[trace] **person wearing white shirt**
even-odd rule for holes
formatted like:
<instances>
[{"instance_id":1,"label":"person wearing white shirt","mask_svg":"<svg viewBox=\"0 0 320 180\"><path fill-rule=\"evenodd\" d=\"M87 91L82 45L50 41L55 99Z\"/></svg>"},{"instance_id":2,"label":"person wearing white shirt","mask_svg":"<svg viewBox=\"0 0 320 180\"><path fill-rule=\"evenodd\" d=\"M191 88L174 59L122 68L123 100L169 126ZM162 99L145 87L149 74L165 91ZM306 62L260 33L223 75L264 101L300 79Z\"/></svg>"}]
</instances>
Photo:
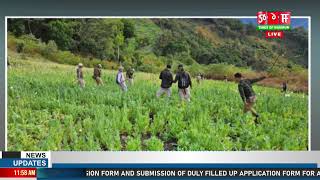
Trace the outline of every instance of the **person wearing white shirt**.
<instances>
[{"instance_id":1,"label":"person wearing white shirt","mask_svg":"<svg viewBox=\"0 0 320 180\"><path fill-rule=\"evenodd\" d=\"M119 85L122 90L126 92L127 91L127 87L125 82L125 78L123 72L123 67L121 67L123 66L119 67L119 70L117 74L116 81L118 85Z\"/></svg>"}]
</instances>

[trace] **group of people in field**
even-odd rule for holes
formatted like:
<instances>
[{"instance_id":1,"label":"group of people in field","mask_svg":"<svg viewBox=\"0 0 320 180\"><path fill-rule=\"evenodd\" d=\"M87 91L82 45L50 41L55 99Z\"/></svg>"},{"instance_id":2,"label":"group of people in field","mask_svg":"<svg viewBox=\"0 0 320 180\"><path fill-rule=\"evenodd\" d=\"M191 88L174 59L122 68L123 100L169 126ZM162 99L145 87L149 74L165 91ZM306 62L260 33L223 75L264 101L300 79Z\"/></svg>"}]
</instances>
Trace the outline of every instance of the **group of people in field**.
<instances>
[{"instance_id":1,"label":"group of people in field","mask_svg":"<svg viewBox=\"0 0 320 180\"><path fill-rule=\"evenodd\" d=\"M171 95L171 88L172 84L178 82L178 88L180 99L190 101L190 88L192 88L192 82L189 73L184 70L183 65L178 65L178 71L173 81L173 76L171 72L171 66L167 64L167 66L160 74L161 86L157 93L157 97L159 97L163 94L166 93L169 98ZM253 107L256 101L256 95L252 87L252 84L262 80L266 78L265 76L259 78L253 79L245 79L240 72L233 75L238 83L238 89L241 97L244 104L244 108L243 108L245 113L249 111L258 119L259 115ZM200 74L196 77L198 83L205 78ZM224 75L224 81L227 81L227 77Z\"/></svg>"},{"instance_id":2,"label":"group of people in field","mask_svg":"<svg viewBox=\"0 0 320 180\"><path fill-rule=\"evenodd\" d=\"M126 79L128 81L129 85L133 85L134 71L136 71L132 68L129 68L126 73L126 78L123 73L124 68L122 67L120 67L118 72L116 76L116 82L123 91L127 91ZM99 64L94 67L93 75L92 77L95 81L98 86L103 84L102 77L102 66L103 65ZM85 82L83 72L83 64L81 63L79 63L77 68L76 71L76 76L78 83L81 88L84 88L85 86Z\"/></svg>"},{"instance_id":3,"label":"group of people in field","mask_svg":"<svg viewBox=\"0 0 320 180\"><path fill-rule=\"evenodd\" d=\"M183 65L180 64L178 67L178 71L174 79L173 80L173 76L171 72L171 65L167 65L167 67L162 71L161 72L159 78L161 81L161 85L159 90L157 91L156 96L159 97L165 93L169 98L171 95L171 88L172 84L178 82L178 91L179 95L182 100L190 101L191 96L190 93L190 88L192 88L192 81L189 73L184 70Z\"/></svg>"},{"instance_id":4,"label":"group of people in field","mask_svg":"<svg viewBox=\"0 0 320 180\"><path fill-rule=\"evenodd\" d=\"M191 98L190 90L192 87L192 82L190 74L185 70L181 63L178 67L178 71L173 79L173 74L171 71L171 65L167 65L165 69L161 71L159 78L161 81L160 89L156 93L156 97L160 97L161 95L165 94L170 98L172 93L171 88L173 83L177 83L178 89L178 93L181 99L190 102ZM256 101L256 95L252 87L253 84L266 78L266 76L261 77L253 79L245 79L241 73L238 72L233 75L235 79L238 84L238 90L241 98L243 102L243 109L244 113L248 112L250 111L257 121L259 115L253 107ZM126 77L124 74L124 67L120 66L116 78L116 82L122 91L126 92L128 89L126 84L126 80L131 87L134 82L134 72L135 72L133 68L129 68L126 73ZM102 67L99 63L94 69L92 78L95 80L97 85L103 85L102 78L101 80L102 75L101 71ZM78 81L80 87L84 87L85 83L82 68L84 66L80 63L78 66L76 73ZM205 78L204 77L203 74L199 74L196 78L198 83ZM285 92L287 91L287 83L283 81L282 87L282 91ZM224 81L227 81L227 76L224 76Z\"/></svg>"}]
</instances>

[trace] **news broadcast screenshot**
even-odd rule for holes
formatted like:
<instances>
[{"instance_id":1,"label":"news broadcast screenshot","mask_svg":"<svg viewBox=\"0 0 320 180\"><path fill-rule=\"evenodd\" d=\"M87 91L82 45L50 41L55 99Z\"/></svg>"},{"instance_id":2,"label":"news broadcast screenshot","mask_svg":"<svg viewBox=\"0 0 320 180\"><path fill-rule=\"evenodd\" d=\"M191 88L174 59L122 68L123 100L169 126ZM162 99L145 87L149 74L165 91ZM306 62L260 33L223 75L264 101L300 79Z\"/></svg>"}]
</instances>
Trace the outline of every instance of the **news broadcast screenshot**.
<instances>
[{"instance_id":1,"label":"news broadcast screenshot","mask_svg":"<svg viewBox=\"0 0 320 180\"><path fill-rule=\"evenodd\" d=\"M227 0L218 2L203 0L193 2L153 1L97 1L22 1L14 0L1 3L0 10L0 163L0 179L39 180L153 179L320 179L320 110L320 77L318 73L320 51L319 14L317 2L308 1L264 2L250 0L240 1Z\"/></svg>"}]
</instances>

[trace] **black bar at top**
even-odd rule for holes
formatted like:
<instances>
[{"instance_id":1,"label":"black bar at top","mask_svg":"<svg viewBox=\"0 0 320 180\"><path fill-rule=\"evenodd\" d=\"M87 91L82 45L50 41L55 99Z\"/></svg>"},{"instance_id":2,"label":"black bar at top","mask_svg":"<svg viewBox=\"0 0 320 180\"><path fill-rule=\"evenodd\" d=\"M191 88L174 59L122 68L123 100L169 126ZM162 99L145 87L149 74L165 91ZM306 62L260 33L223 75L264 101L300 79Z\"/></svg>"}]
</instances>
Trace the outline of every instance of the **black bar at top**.
<instances>
[{"instance_id":1,"label":"black bar at top","mask_svg":"<svg viewBox=\"0 0 320 180\"><path fill-rule=\"evenodd\" d=\"M13 152L2 152L2 156L3 160L5 158L21 158L21 152L15 152L11 151Z\"/></svg>"}]
</instances>

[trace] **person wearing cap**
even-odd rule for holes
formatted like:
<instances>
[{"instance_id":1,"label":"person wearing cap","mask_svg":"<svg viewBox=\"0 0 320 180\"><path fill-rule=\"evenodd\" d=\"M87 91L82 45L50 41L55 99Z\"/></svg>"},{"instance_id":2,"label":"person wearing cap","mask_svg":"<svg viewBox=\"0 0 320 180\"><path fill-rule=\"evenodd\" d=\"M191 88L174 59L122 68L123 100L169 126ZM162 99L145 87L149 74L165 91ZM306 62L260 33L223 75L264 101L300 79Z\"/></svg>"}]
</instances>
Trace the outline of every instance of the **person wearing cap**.
<instances>
[{"instance_id":1,"label":"person wearing cap","mask_svg":"<svg viewBox=\"0 0 320 180\"><path fill-rule=\"evenodd\" d=\"M122 90L126 92L127 91L127 87L125 82L125 78L123 74L123 67L121 66L120 65L119 70L116 77L116 82L120 87Z\"/></svg>"},{"instance_id":2,"label":"person wearing cap","mask_svg":"<svg viewBox=\"0 0 320 180\"><path fill-rule=\"evenodd\" d=\"M83 73L83 65L84 64L80 63L79 62L78 67L76 71L76 74L78 82L78 84L79 84L81 88L85 87L85 83Z\"/></svg>"},{"instance_id":3,"label":"person wearing cap","mask_svg":"<svg viewBox=\"0 0 320 180\"><path fill-rule=\"evenodd\" d=\"M170 70L171 70L171 65L167 65L165 69L160 73L159 79L161 79L161 86L159 90L157 91L156 96L159 97L163 94L166 93L166 94L169 98L171 95L171 88L173 81L173 76Z\"/></svg>"},{"instance_id":4,"label":"person wearing cap","mask_svg":"<svg viewBox=\"0 0 320 180\"><path fill-rule=\"evenodd\" d=\"M128 82L130 86L132 86L134 81L134 71L136 71L132 68L129 68L126 73L126 77L128 78Z\"/></svg>"},{"instance_id":5,"label":"person wearing cap","mask_svg":"<svg viewBox=\"0 0 320 180\"><path fill-rule=\"evenodd\" d=\"M95 66L93 74L93 79L96 81L97 85L102 85L102 81L101 76L102 76L102 72L101 68L102 70L102 66L103 65L99 64Z\"/></svg>"},{"instance_id":6,"label":"person wearing cap","mask_svg":"<svg viewBox=\"0 0 320 180\"><path fill-rule=\"evenodd\" d=\"M259 78L253 79L244 79L241 73L236 73L234 76L237 83L238 81L238 87L239 93L241 97L244 104L244 113L248 112L249 111L255 116L255 120L256 122L259 117L259 115L253 107L256 101L256 96L254 91L252 87L252 84L262 80L266 78L265 76Z\"/></svg>"},{"instance_id":7,"label":"person wearing cap","mask_svg":"<svg viewBox=\"0 0 320 180\"><path fill-rule=\"evenodd\" d=\"M178 71L173 82L176 83L178 80L178 87L179 95L181 99L181 100L185 100L189 102L191 97L190 88L192 88L192 83L191 78L188 72L185 71L182 64L181 63L178 67Z\"/></svg>"}]
</instances>

